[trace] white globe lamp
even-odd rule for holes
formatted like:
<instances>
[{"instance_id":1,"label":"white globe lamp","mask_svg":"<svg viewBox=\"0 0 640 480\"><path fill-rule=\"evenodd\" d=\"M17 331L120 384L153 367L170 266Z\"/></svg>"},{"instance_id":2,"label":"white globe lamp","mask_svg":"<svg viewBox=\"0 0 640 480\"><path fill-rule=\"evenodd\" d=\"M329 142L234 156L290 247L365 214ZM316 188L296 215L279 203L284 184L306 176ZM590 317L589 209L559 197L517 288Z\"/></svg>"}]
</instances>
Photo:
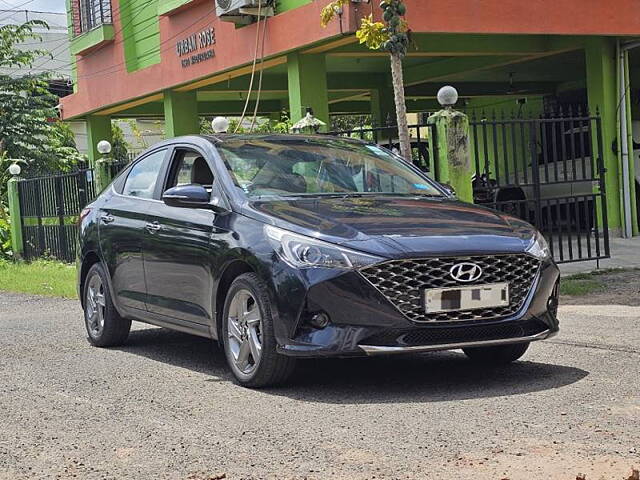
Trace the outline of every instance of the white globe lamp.
<instances>
[{"instance_id":1,"label":"white globe lamp","mask_svg":"<svg viewBox=\"0 0 640 480\"><path fill-rule=\"evenodd\" d=\"M8 169L10 174L14 176L18 176L21 172L21 166L16 163L12 163L9 167Z\"/></svg>"},{"instance_id":2,"label":"white globe lamp","mask_svg":"<svg viewBox=\"0 0 640 480\"><path fill-rule=\"evenodd\" d=\"M109 154L112 150L112 146L110 142L106 140L103 140L97 143L97 150L100 154L105 155Z\"/></svg>"},{"instance_id":3,"label":"white globe lamp","mask_svg":"<svg viewBox=\"0 0 640 480\"><path fill-rule=\"evenodd\" d=\"M458 99L458 92L454 87L447 85L440 88L437 94L437 99L441 106L446 107L451 107L457 103Z\"/></svg>"},{"instance_id":4,"label":"white globe lamp","mask_svg":"<svg viewBox=\"0 0 640 480\"><path fill-rule=\"evenodd\" d=\"M226 117L218 116L213 119L211 125L212 125L212 129L214 133L227 133L229 128L230 122Z\"/></svg>"}]
</instances>

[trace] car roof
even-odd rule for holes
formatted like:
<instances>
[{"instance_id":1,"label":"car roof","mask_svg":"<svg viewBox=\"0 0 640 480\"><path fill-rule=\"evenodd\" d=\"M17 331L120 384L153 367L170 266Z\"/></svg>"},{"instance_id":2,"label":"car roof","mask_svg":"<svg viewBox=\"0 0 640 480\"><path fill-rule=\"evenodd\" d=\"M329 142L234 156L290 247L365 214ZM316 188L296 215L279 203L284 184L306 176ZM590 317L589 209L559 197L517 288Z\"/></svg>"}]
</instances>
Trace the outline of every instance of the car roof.
<instances>
[{"instance_id":1,"label":"car roof","mask_svg":"<svg viewBox=\"0 0 640 480\"><path fill-rule=\"evenodd\" d=\"M273 133L265 134L235 134L223 133L225 134L205 135L190 135L171 138L163 141L153 146L153 148L172 145L177 143L181 143L185 142L190 143L200 144L204 141L214 144L221 144L228 141L243 140L282 141L283 140L298 141L306 139L313 140L327 141L331 139L339 138L350 143L368 143L362 140L346 137L339 137L328 135L284 134Z\"/></svg>"},{"instance_id":2,"label":"car roof","mask_svg":"<svg viewBox=\"0 0 640 480\"><path fill-rule=\"evenodd\" d=\"M224 143L225 141L244 140L258 140L267 141L296 140L298 141L306 139L313 140L323 140L325 141L334 138L338 138L355 143L363 143L363 140L346 137L338 137L326 134L325 135L317 134L313 135L307 134L270 133L264 134L239 134L223 133L225 134L205 135L201 135L202 138L205 138L216 143Z\"/></svg>"}]
</instances>

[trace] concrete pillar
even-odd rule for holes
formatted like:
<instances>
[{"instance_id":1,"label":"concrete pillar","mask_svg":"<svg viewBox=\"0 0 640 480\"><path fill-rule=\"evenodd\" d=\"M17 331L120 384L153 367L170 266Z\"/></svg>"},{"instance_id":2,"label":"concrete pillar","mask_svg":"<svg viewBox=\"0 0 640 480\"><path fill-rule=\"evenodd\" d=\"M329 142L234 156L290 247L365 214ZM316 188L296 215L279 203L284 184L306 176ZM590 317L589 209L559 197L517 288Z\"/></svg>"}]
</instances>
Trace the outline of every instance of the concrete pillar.
<instances>
[{"instance_id":1,"label":"concrete pillar","mask_svg":"<svg viewBox=\"0 0 640 480\"><path fill-rule=\"evenodd\" d=\"M397 121L393 92L391 85L387 86L382 86L377 89L370 90L371 106L371 114L374 125L378 127L390 125L396 125Z\"/></svg>"},{"instance_id":2,"label":"concrete pillar","mask_svg":"<svg viewBox=\"0 0 640 480\"><path fill-rule=\"evenodd\" d=\"M433 172L436 180L442 183L451 185L454 189L458 198L463 201L473 203L472 170L469 143L469 118L463 113L447 107L429 116L428 124L435 125L436 134L429 137L430 150L435 157L434 162L435 172Z\"/></svg>"},{"instance_id":3,"label":"concrete pillar","mask_svg":"<svg viewBox=\"0 0 640 480\"><path fill-rule=\"evenodd\" d=\"M330 126L326 68L325 55L303 54L296 52L287 56L289 100L291 120L294 124L306 114L306 108L312 108L316 117Z\"/></svg>"},{"instance_id":4,"label":"concrete pillar","mask_svg":"<svg viewBox=\"0 0 640 480\"><path fill-rule=\"evenodd\" d=\"M616 54L615 39L607 37L591 37L586 40L585 47L588 101L591 114L600 113L602 129L603 160L606 171L605 178L607 211L609 228L614 229L613 233L619 233L621 226L621 201L619 176L620 172L617 156L614 152L612 146L617 139L617 117ZM598 140L594 134L592 146L592 152L598 152ZM598 221L602 222L600 210Z\"/></svg>"},{"instance_id":5,"label":"concrete pillar","mask_svg":"<svg viewBox=\"0 0 640 480\"><path fill-rule=\"evenodd\" d=\"M24 244L23 242L20 207L18 191L18 179L14 177L9 180L7 185L8 205L9 206L10 230L12 249L13 253L16 258L20 258L24 252Z\"/></svg>"},{"instance_id":6,"label":"concrete pillar","mask_svg":"<svg viewBox=\"0 0 640 480\"><path fill-rule=\"evenodd\" d=\"M88 149L88 154L90 167L94 169L94 180L96 184L96 191L100 193L111 181L108 168L104 158L97 150L97 146L100 141L106 140L112 143L112 133L111 120L110 116L94 115L89 115L86 120L87 127Z\"/></svg>"},{"instance_id":7,"label":"concrete pillar","mask_svg":"<svg viewBox=\"0 0 640 480\"><path fill-rule=\"evenodd\" d=\"M172 138L183 135L200 134L200 122L198 114L198 106L196 92L192 91L185 92L165 91L164 96L165 138Z\"/></svg>"}]
</instances>

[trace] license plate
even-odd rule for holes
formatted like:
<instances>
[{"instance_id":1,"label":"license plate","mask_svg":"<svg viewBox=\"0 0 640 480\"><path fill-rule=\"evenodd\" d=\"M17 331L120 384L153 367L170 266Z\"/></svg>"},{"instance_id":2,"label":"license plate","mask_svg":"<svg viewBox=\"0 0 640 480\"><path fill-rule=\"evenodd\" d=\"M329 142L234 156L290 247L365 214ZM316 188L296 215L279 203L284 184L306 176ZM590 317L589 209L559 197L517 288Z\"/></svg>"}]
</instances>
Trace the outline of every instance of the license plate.
<instances>
[{"instance_id":1,"label":"license plate","mask_svg":"<svg viewBox=\"0 0 640 480\"><path fill-rule=\"evenodd\" d=\"M430 289L425 290L425 303L426 313L435 313L477 309L484 308L500 307L509 305L509 283L501 283L450 288Z\"/></svg>"}]
</instances>

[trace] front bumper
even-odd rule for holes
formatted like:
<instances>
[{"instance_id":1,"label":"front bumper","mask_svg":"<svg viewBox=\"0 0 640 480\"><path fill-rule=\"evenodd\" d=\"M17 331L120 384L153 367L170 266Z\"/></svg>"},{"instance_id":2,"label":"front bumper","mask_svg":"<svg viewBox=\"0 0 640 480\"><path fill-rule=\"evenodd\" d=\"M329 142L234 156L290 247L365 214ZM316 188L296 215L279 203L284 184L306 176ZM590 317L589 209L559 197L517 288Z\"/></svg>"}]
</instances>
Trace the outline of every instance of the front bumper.
<instances>
[{"instance_id":1,"label":"front bumper","mask_svg":"<svg viewBox=\"0 0 640 480\"><path fill-rule=\"evenodd\" d=\"M491 340L481 340L452 343L447 343L431 345L407 346L359 345L359 347L369 356L388 354L409 353L421 353L426 352L459 349L475 347L488 347L519 343L529 342L546 339L556 334L558 332L552 332L548 328L539 333L526 336L510 338L499 338Z\"/></svg>"},{"instance_id":2,"label":"front bumper","mask_svg":"<svg viewBox=\"0 0 640 480\"><path fill-rule=\"evenodd\" d=\"M519 310L511 315L499 318L466 321L421 323L413 321L403 314L357 272L351 272L314 284L306 292L304 305L287 339L278 339L278 352L289 356L304 357L344 357L433 351L528 342L546 339L558 333L557 304L559 270L551 260L542 263L525 300ZM332 320L326 328L314 328L309 320L314 312L325 312Z\"/></svg>"}]
</instances>

